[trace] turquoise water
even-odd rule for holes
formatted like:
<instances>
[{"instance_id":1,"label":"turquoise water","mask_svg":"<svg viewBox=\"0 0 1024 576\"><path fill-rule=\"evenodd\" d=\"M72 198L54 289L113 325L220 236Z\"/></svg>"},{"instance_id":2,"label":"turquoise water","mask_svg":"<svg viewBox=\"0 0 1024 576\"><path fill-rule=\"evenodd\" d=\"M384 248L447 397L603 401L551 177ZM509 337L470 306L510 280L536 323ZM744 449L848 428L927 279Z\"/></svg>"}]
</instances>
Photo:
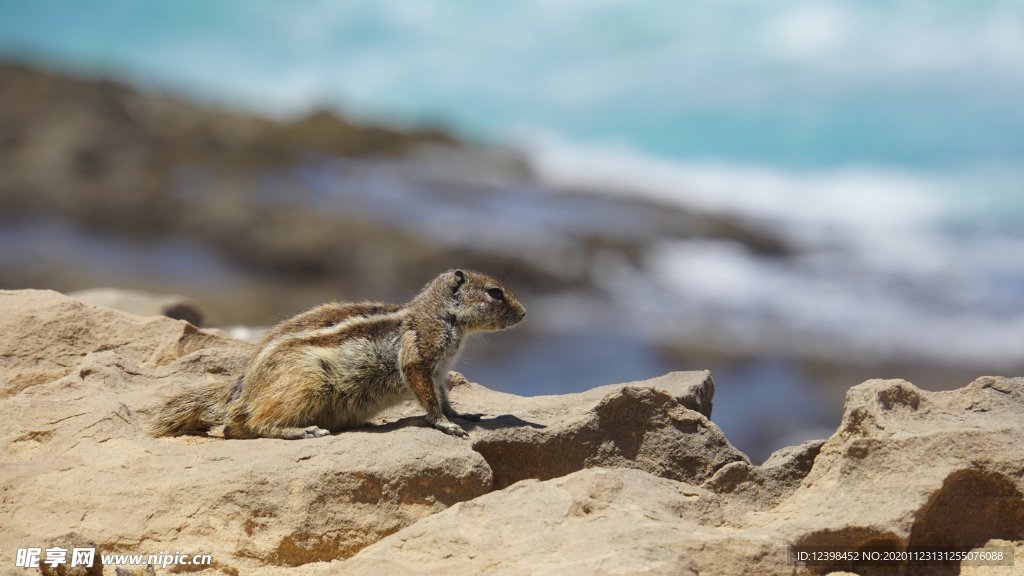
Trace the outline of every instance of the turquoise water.
<instances>
[{"instance_id":1,"label":"turquoise water","mask_svg":"<svg viewBox=\"0 0 1024 576\"><path fill-rule=\"evenodd\" d=\"M236 104L277 113L299 112L315 105L333 105L365 117L405 123L441 123L478 138L502 141L545 133L575 145L614 143L645 154L672 159L717 159L736 164L815 169L858 164L906 167L926 171L984 164L1012 164L1024 161L1024 2L1016 1L929 2L775 1L746 0L723 2L537 0L511 3L495 1L358 1L180 0L160 3L125 0L32 2L0 1L0 53L38 56L62 67L107 71Z\"/></svg>"}]
</instances>

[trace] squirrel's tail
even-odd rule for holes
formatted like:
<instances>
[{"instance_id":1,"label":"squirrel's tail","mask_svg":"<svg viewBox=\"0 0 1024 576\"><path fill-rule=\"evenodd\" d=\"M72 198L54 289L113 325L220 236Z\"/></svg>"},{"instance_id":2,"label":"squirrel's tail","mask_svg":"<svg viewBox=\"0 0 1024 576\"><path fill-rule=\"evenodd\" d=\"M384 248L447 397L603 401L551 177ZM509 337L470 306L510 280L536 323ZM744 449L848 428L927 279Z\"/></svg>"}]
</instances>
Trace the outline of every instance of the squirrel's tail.
<instances>
[{"instance_id":1,"label":"squirrel's tail","mask_svg":"<svg viewBox=\"0 0 1024 576\"><path fill-rule=\"evenodd\" d=\"M201 388L188 390L170 398L162 406L157 409L149 425L149 431L154 436L174 436L202 434L214 427L224 423L227 404L235 395L233 390L239 386L238 382L234 386L226 387L222 384L218 384Z\"/></svg>"}]
</instances>

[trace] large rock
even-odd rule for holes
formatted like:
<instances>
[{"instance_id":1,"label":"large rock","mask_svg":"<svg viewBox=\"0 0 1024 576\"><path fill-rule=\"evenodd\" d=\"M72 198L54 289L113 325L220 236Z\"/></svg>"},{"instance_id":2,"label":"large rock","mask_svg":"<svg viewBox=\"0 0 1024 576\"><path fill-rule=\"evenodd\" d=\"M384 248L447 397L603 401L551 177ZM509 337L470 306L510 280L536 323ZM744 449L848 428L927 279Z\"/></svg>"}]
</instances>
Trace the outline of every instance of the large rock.
<instances>
[{"instance_id":1,"label":"large rock","mask_svg":"<svg viewBox=\"0 0 1024 576\"><path fill-rule=\"evenodd\" d=\"M733 576L737 574L776 574L786 567L786 553L778 538L766 531L761 534L739 534L732 526L737 519L727 516L720 497L707 490L636 470L593 468L545 482L529 480L456 506L419 522L367 548L354 557L325 571L324 575L371 574L378 576L406 574L659 574L672 575L691 574Z\"/></svg>"},{"instance_id":2,"label":"large rock","mask_svg":"<svg viewBox=\"0 0 1024 576\"><path fill-rule=\"evenodd\" d=\"M733 462L719 469L713 476L703 486L721 494L731 494L738 503L760 509L771 508L795 491L810 471L825 440L811 440L800 445L783 448L773 453L763 464L756 466L744 461Z\"/></svg>"},{"instance_id":3,"label":"large rock","mask_svg":"<svg viewBox=\"0 0 1024 576\"><path fill-rule=\"evenodd\" d=\"M451 392L458 410L484 413L465 441L419 425L422 409L410 404L383 415L376 425L321 439L225 441L217 436L151 439L142 429L147 414L163 397L188 386L230 382L253 349L252 345L199 330L189 323L158 317L144 318L87 304L52 292L0 292L0 547L7 550L75 539L99 543L101 551L152 553L164 550L212 553L221 572L255 574L523 573L780 574L988 574L987 567L915 565L882 567L856 564L799 567L787 563L788 546L969 548L993 544L1024 551L1024 379L984 377L959 390L929 393L901 380L871 381L849 390L843 421L830 439L781 450L759 467L751 465L708 419L714 386L708 373L675 373L655 380L609 386L574 395L522 398L464 382Z\"/></svg>"},{"instance_id":4,"label":"large rock","mask_svg":"<svg viewBox=\"0 0 1024 576\"><path fill-rule=\"evenodd\" d=\"M422 409L414 404L399 408L372 426L321 439L296 442L272 440L225 441L219 437L149 438L144 429L147 415L163 398L189 386L231 382L253 350L252 345L200 330L187 322L130 315L45 291L0 292L0 428L4 463L0 483L5 497L0 509L13 526L0 537L0 545L42 545L74 530L107 550L142 551L170 549L210 551L225 566L249 569L300 565L343 558L425 516L528 477L553 478L596 465L635 468L668 478L704 480L728 462L747 462L709 419L714 386L708 373L675 373L649 381L608 386L575 395L527 398L496 392L468 382L452 391L460 409L483 411L486 417L470 426L471 441L453 438L420 425Z\"/></svg>"},{"instance_id":5,"label":"large rock","mask_svg":"<svg viewBox=\"0 0 1024 576\"><path fill-rule=\"evenodd\" d=\"M496 392L477 385L456 386L452 394L453 401L462 411L486 413L479 423L467 425L474 448L486 458L494 473L495 487L500 489L523 479L551 479L588 467L623 467L640 469L665 478L701 483L723 466L733 462L749 463L745 455L733 448L720 429L709 419L714 388L710 372L674 372L651 380L600 387L582 393L553 396L523 397Z\"/></svg>"},{"instance_id":6,"label":"large rock","mask_svg":"<svg viewBox=\"0 0 1024 576\"><path fill-rule=\"evenodd\" d=\"M142 367L155 371L166 369L173 361L184 365L192 372L177 378L179 384L196 384L215 381L241 369L252 349L251 345L206 333L185 322L169 320L165 318L143 318L91 305L53 292L26 290L0 292L0 398L8 397L38 385L49 383L67 376L77 376L82 380L111 361ZM155 388L142 385L116 391L124 398L130 398L136 406L152 401ZM120 376L132 376L121 367Z\"/></svg>"},{"instance_id":7,"label":"large rock","mask_svg":"<svg viewBox=\"0 0 1024 576\"><path fill-rule=\"evenodd\" d=\"M991 539L1024 540L1024 379L982 377L962 389L930 393L902 380L872 380L849 390L844 413L839 429L824 445L799 489L773 510L756 515L751 523L778 526L796 546L868 546L954 548L980 546ZM834 568L859 570L864 567L836 564Z\"/></svg>"},{"instance_id":8,"label":"large rock","mask_svg":"<svg viewBox=\"0 0 1024 576\"><path fill-rule=\"evenodd\" d=\"M0 389L6 397L0 407L0 486L1 548L6 550L41 545L73 530L98 543L104 551L155 552L161 550L208 551L226 567L289 566L349 556L363 546L450 505L488 492L493 484L489 467L468 443L425 427L377 427L320 439L295 442L265 439L229 442L219 438L150 438L144 430L145 413L164 395L199 383L231 380L252 349L251 345L205 333L184 322L161 318L143 318L83 303L52 292L0 292Z\"/></svg>"},{"instance_id":9,"label":"large rock","mask_svg":"<svg viewBox=\"0 0 1024 576\"><path fill-rule=\"evenodd\" d=\"M959 574L1007 574L1006 568L924 564L878 566L837 563L807 567L791 566L786 555L789 545L853 549L863 547L960 549L1003 544L1011 555L1014 541L1019 557L1024 533L1024 379L988 378L951 392L926 392L902 381L871 381L850 390L842 424L830 439L780 451L760 467L739 461L723 467L701 488L631 470L590 469L545 482L525 481L427 518L369 547L325 573L421 574L616 573L687 574L825 574L846 569L856 574Z\"/></svg>"}]
</instances>

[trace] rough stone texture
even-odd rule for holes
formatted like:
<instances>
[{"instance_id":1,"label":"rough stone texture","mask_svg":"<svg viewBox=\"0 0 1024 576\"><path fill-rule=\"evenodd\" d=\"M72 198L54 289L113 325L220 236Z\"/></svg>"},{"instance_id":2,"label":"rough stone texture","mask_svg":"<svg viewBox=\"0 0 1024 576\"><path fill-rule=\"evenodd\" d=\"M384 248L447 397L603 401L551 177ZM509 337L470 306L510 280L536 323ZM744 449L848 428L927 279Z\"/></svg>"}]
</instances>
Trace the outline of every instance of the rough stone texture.
<instances>
[{"instance_id":1,"label":"rough stone texture","mask_svg":"<svg viewBox=\"0 0 1024 576\"><path fill-rule=\"evenodd\" d=\"M277 440L226 441L218 438L150 438L143 429L144 415L164 395L188 386L232 378L252 349L251 345L203 333L186 322L160 318L143 318L92 306L50 291L0 292L0 390L6 398L0 406L0 484L1 550L38 545L73 530L101 544L105 551L153 552L170 549L211 551L225 566L294 565L349 556L359 548L460 500L470 499L491 490L492 478L486 461L465 442L423 427L379 427L301 443Z\"/></svg>"},{"instance_id":2,"label":"rough stone texture","mask_svg":"<svg viewBox=\"0 0 1024 576\"><path fill-rule=\"evenodd\" d=\"M961 567L960 576L1024 576L1024 541L1013 542L999 539L994 539L985 543L985 547L1012 547L1013 553L1013 563L1012 567L999 566L990 566L966 565Z\"/></svg>"},{"instance_id":3,"label":"rough stone texture","mask_svg":"<svg viewBox=\"0 0 1024 576\"><path fill-rule=\"evenodd\" d=\"M523 397L499 393L474 385L456 387L451 395L457 408L466 412L486 412L479 423L466 423L474 448L486 458L494 473L495 487L500 489L523 479L548 479L562 476L583 468L600 466L637 468L670 479L701 483L720 468L732 462L747 462L746 456L731 446L722 432L709 418L714 387L710 372L676 372L652 380L600 387L581 393L555 396Z\"/></svg>"},{"instance_id":4,"label":"rough stone texture","mask_svg":"<svg viewBox=\"0 0 1024 576\"><path fill-rule=\"evenodd\" d=\"M45 562L40 562L39 571L45 576L102 576L104 568L102 558L94 557L93 563L89 566L61 564L51 566ZM90 548L94 550L98 548L98 543L84 538L78 533L72 532L45 543L43 550L54 547L61 548L67 551L69 556L74 548Z\"/></svg>"},{"instance_id":5,"label":"rough stone texture","mask_svg":"<svg viewBox=\"0 0 1024 576\"><path fill-rule=\"evenodd\" d=\"M469 574L696 574L709 575L770 574L785 566L785 552L769 536L734 538L731 518L726 517L718 495L685 483L664 479L636 470L594 468L544 482L529 480L456 506L416 524L369 547L339 566L332 566L324 574Z\"/></svg>"},{"instance_id":6,"label":"rough stone texture","mask_svg":"<svg viewBox=\"0 0 1024 576\"><path fill-rule=\"evenodd\" d=\"M125 365L146 367L150 377L156 379L179 376L179 383L197 384L214 381L240 369L251 350L251 345L208 334L185 322L156 318L148 319L93 306L51 291L0 291L0 398L9 397L29 388L73 375L82 383L92 374L113 371L123 383L140 374L132 373ZM122 397L130 398L134 405L140 405L163 387L131 385L112 390Z\"/></svg>"},{"instance_id":7,"label":"rough stone texture","mask_svg":"<svg viewBox=\"0 0 1024 576\"><path fill-rule=\"evenodd\" d=\"M962 389L930 393L902 380L873 380L852 388L847 394L845 412L838 430L824 445L800 488L773 510L757 514L754 524L779 526L797 545L826 546L841 542L850 545L880 545L945 548L978 546L996 537L1014 541L1024 539L1024 412L1024 379L982 377ZM878 573L864 567L835 566L866 574Z\"/></svg>"},{"instance_id":8,"label":"rough stone texture","mask_svg":"<svg viewBox=\"0 0 1024 576\"><path fill-rule=\"evenodd\" d=\"M464 383L451 391L458 410L483 413L466 442L418 425L421 409L406 405L384 415L376 425L321 439L226 441L217 437L149 438L142 429L147 410L181 387L229 381L252 351L252 345L199 330L188 323L160 317L144 318L87 304L52 292L0 292L0 550L65 541L95 541L104 552L153 553L165 550L213 553L216 565L201 574L517 574L608 573L793 575L798 574L1020 574L1024 559L1024 379L984 377L959 390L929 393L901 380L872 380L849 390L842 422L830 439L780 450L759 467L750 464L708 419L713 387L708 373L675 373L650 381L608 386L575 395L523 398ZM968 548L1000 544L1014 548L1018 564L1012 570L981 566L879 566L838 564L803 569L787 563L787 545ZM0 574L24 574L7 562Z\"/></svg>"},{"instance_id":9,"label":"rough stone texture","mask_svg":"<svg viewBox=\"0 0 1024 576\"><path fill-rule=\"evenodd\" d=\"M500 486L530 475L549 478L596 465L638 468L671 478L704 478L726 462L745 459L698 409L709 415L714 386L708 373L677 373L645 382L608 386L575 395L528 398L499 393L468 383L452 392L456 403L465 410L478 405L488 416L471 427L471 443L419 426L422 409L412 404L396 411L400 418L381 418L377 425L322 439L294 442L275 440L225 441L220 438L149 438L144 429L146 416L164 397L190 386L231 381L253 349L252 345L197 329L189 323L158 317L138 317L46 291L0 292L0 440L3 444L0 484L4 497L0 510L12 525L0 537L0 545L40 545L73 530L101 544L104 551L149 552L170 548L212 552L224 568L291 567L345 557L424 516L490 491L495 484L491 466L502 473Z\"/></svg>"},{"instance_id":10,"label":"rough stone texture","mask_svg":"<svg viewBox=\"0 0 1024 576\"><path fill-rule=\"evenodd\" d=\"M955 392L926 392L903 381L871 381L849 390L843 423L827 442L806 444L778 452L761 467L738 463L723 468L702 489L646 475L637 471L592 469L544 482L525 481L419 521L324 572L330 574L455 573L494 574L582 572L586 573L719 574L824 574L846 571L863 576L886 574L959 574L961 566L908 565L902 566L835 565L800 568L787 564L786 549L788 545L974 548L998 538L1018 543L1024 539L1024 442L1024 380L985 377ZM964 574L1010 574L995 567L964 566Z\"/></svg>"},{"instance_id":11,"label":"rough stone texture","mask_svg":"<svg viewBox=\"0 0 1024 576\"><path fill-rule=\"evenodd\" d=\"M812 440L797 446L786 447L775 452L759 467L743 461L734 462L722 467L703 486L721 494L733 494L745 504L760 509L769 508L775 505L798 488L804 478L810 471L821 448L825 444L825 440Z\"/></svg>"}]
</instances>

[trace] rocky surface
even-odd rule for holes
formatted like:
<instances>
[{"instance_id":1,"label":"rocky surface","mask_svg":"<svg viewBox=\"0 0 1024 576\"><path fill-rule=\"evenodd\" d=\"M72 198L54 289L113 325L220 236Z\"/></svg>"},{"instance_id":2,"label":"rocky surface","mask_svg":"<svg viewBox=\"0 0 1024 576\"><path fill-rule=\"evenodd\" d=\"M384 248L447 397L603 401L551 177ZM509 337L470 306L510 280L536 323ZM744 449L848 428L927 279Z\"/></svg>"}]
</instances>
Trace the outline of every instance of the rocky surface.
<instances>
[{"instance_id":1,"label":"rocky surface","mask_svg":"<svg viewBox=\"0 0 1024 576\"><path fill-rule=\"evenodd\" d=\"M523 479L548 479L563 476L577 470L602 466L634 468L667 478L699 483L708 479L722 467L735 463L750 465L747 457L731 445L722 432L710 419L714 385L710 372L673 372L651 380L598 387L582 393L547 396L524 397L491 390L481 385L468 382L455 387L451 396L454 406L461 412L481 415L480 422L461 422L469 432L473 449L482 454L494 472L494 487L499 490ZM381 414L380 421L389 422L421 411L413 401Z\"/></svg>"},{"instance_id":2,"label":"rocky surface","mask_svg":"<svg viewBox=\"0 0 1024 576\"><path fill-rule=\"evenodd\" d=\"M592 469L544 482L527 481L456 506L376 543L325 574L548 573L552 572L686 574L792 574L796 569L787 562L787 546L905 549L909 547L948 549L979 547L1017 541L1017 573L1024 530L1024 443L1024 380L986 377L956 391L927 392L903 381L871 381L851 389L842 425L829 440L782 450L760 467L739 461L724 467L701 487L684 482L670 482L630 470ZM819 574L846 569L856 574L957 574L961 566L910 565L885 567L837 562L797 572ZM977 573L1012 573L1008 567L969 567Z\"/></svg>"},{"instance_id":3,"label":"rocky surface","mask_svg":"<svg viewBox=\"0 0 1024 576\"><path fill-rule=\"evenodd\" d=\"M708 373L679 373L644 383L611 386L568 397L521 398L467 383L452 392L460 407L478 406L487 413L471 430L471 443L419 426L419 420L394 411L375 426L308 442L266 440L231 442L218 438L151 439L144 432L147 410L178 389L208 382L230 382L252 350L252 345L202 331L185 322L159 317L139 317L44 291L0 292L0 393L4 398L0 427L5 465L0 473L5 516L13 521L3 543L50 541L74 529L109 550L206 549L228 567L293 566L345 558L370 543L460 501L469 500L525 477L551 478L586 467L617 465L642 469L665 476L702 479L727 462L745 459L697 408L709 414L713 387ZM516 466L530 440L521 431L536 431L534 442L543 458L522 467Z\"/></svg>"},{"instance_id":4,"label":"rocky surface","mask_svg":"<svg viewBox=\"0 0 1024 576\"><path fill-rule=\"evenodd\" d=\"M786 568L785 549L780 547L781 539L769 533L737 532L738 516L729 513L719 496L706 489L633 470L600 468L585 470L544 482L529 480L454 507L422 521L371 546L339 566L329 568L323 574L557 574L562 573L585 574L775 574Z\"/></svg>"},{"instance_id":5,"label":"rocky surface","mask_svg":"<svg viewBox=\"0 0 1024 576\"><path fill-rule=\"evenodd\" d=\"M177 319L135 316L45 291L0 291L0 550L70 541L95 542L103 552L155 553L164 550L211 553L217 562L206 574L559 574L563 573L736 574L1019 574L1024 564L1024 379L984 377L959 390L932 393L900 380L872 380L849 390L843 420L830 439L780 450L762 465L752 465L710 421L714 385L707 372L673 373L653 380L601 387L580 394L524 398L465 383L452 390L457 409L484 414L465 441L421 426L415 406L396 407L367 427L320 439L227 441L219 437L151 438L144 431L147 414L162 398L188 386L229 381L252 351L252 345L204 331ZM811 567L792 566L786 553L790 545L906 548L1003 546L1017 554L1016 567L834 564ZM7 561L0 573L24 574Z\"/></svg>"},{"instance_id":6,"label":"rocky surface","mask_svg":"<svg viewBox=\"0 0 1024 576\"><path fill-rule=\"evenodd\" d=\"M820 546L838 543L944 548L980 545L993 538L1020 539L1024 534L1024 444L1021 439L1024 428L1024 379L984 377L959 390L929 393L901 380L874 380L855 387L848 392L845 414L837 431L823 446L800 489L771 512L771 517L758 516L759 522L777 522L778 517L791 518L788 529L799 545Z\"/></svg>"},{"instance_id":7,"label":"rocky surface","mask_svg":"<svg viewBox=\"0 0 1024 576\"><path fill-rule=\"evenodd\" d=\"M153 439L144 432L145 412L172 391L206 382L230 380L251 351L251 345L203 333L185 322L161 318L143 318L89 305L52 292L0 292L0 328L5 337L0 348L0 391L5 397L2 407L3 468L0 475L7 525L3 547L44 541L73 529L100 543L105 550L208 550L228 566L230 557L282 567L344 557L372 542L444 507L489 492L493 476L484 459L466 443L420 427L381 427L332 437L325 442L295 443L260 440L240 444L216 438Z\"/></svg>"},{"instance_id":8,"label":"rocky surface","mask_svg":"<svg viewBox=\"0 0 1024 576\"><path fill-rule=\"evenodd\" d=\"M706 482L706 486L718 493L733 495L736 500L757 509L772 508L797 488L809 472L825 440L812 440L799 445L783 448L774 453L761 465L756 466L744 461L733 462L721 468Z\"/></svg>"},{"instance_id":9,"label":"rocky surface","mask_svg":"<svg viewBox=\"0 0 1024 576\"><path fill-rule=\"evenodd\" d=\"M484 456L494 472L495 488L503 488L524 479L548 479L563 476L579 469L604 466L635 468L670 479L701 483L722 467L733 462L748 463L747 457L732 446L721 431L710 419L713 382L708 372L674 373L647 381L600 387L583 393L526 398L492 391L477 385L455 388L452 399L466 412L484 411L486 417L469 428L474 449Z\"/></svg>"}]
</instances>

